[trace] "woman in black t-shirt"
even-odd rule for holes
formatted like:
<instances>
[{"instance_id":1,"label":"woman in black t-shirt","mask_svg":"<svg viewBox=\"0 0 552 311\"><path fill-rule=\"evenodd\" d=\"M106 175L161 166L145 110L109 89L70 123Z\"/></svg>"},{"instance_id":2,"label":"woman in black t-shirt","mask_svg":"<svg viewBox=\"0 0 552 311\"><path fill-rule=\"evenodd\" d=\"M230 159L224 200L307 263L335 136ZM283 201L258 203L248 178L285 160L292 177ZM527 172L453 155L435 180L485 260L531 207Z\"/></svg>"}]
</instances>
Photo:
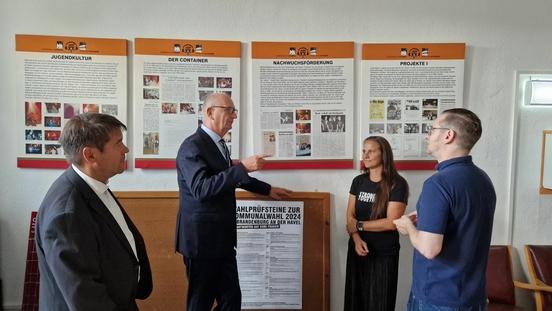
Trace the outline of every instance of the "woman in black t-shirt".
<instances>
[{"instance_id":1,"label":"woman in black t-shirt","mask_svg":"<svg viewBox=\"0 0 552 311\"><path fill-rule=\"evenodd\" d=\"M364 173L354 178L350 190L347 211L347 231L350 235L347 258L344 311L351 311L367 310L372 311L380 311L395 310L395 304L397 288L399 249L399 236L392 221L403 216L406 207L408 196L408 185L406 181L395 169L391 147L385 138L377 136L370 136L364 140L362 158L365 169Z\"/></svg>"}]
</instances>

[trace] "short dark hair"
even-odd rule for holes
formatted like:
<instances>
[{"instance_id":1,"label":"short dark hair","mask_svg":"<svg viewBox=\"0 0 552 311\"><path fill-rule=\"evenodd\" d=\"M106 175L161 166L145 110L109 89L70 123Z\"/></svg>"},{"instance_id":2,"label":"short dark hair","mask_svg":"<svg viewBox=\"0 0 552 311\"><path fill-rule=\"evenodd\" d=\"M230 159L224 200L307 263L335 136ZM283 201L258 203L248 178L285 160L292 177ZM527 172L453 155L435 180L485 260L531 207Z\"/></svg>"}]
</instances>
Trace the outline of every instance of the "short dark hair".
<instances>
[{"instance_id":1,"label":"short dark hair","mask_svg":"<svg viewBox=\"0 0 552 311\"><path fill-rule=\"evenodd\" d=\"M482 128L481 121L477 115L468 109L460 108L454 108L443 111L443 120L441 126L451 127L456 132L459 146L467 150L471 150L482 134Z\"/></svg>"},{"instance_id":2,"label":"short dark hair","mask_svg":"<svg viewBox=\"0 0 552 311\"><path fill-rule=\"evenodd\" d=\"M86 147L94 147L102 151L105 145L109 140L112 132L118 129L127 129L123 123L111 115L98 113L84 113L73 117L65 124L59 141L63 148L65 156L69 162L78 165L82 164L82 150Z\"/></svg>"}]
</instances>

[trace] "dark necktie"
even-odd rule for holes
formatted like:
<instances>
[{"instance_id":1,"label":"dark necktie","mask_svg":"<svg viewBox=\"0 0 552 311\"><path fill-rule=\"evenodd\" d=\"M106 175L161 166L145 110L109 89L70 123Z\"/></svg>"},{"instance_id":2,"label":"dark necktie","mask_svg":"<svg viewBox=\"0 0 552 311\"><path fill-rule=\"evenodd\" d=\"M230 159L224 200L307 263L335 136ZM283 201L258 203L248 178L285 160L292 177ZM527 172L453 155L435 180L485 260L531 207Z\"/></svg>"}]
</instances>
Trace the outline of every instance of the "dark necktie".
<instances>
[{"instance_id":1,"label":"dark necktie","mask_svg":"<svg viewBox=\"0 0 552 311\"><path fill-rule=\"evenodd\" d=\"M223 151L225 159L228 165L231 166L231 156L228 148L224 140L225 139L220 139L220 141L219 141L222 146Z\"/></svg>"}]
</instances>

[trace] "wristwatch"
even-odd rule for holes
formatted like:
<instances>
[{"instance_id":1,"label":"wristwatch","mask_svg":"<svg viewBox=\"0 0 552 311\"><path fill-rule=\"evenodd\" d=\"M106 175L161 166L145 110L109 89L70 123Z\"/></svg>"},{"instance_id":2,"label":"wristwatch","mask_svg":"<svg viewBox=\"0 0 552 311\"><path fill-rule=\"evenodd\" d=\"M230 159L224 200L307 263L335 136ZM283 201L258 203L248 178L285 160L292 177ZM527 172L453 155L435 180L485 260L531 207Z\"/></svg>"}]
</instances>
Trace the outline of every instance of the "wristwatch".
<instances>
[{"instance_id":1,"label":"wristwatch","mask_svg":"<svg viewBox=\"0 0 552 311\"><path fill-rule=\"evenodd\" d=\"M356 225L357 231L364 231L363 225L362 221L357 221Z\"/></svg>"}]
</instances>

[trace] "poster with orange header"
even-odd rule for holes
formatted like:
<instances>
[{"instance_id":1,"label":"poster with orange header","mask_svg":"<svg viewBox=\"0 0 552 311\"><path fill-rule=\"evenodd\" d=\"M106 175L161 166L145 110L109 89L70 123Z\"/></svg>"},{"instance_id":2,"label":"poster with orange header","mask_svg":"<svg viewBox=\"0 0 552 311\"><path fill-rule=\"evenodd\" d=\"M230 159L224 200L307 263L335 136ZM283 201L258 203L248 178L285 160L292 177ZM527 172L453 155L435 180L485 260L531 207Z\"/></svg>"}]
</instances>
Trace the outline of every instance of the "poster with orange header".
<instances>
[{"instance_id":1,"label":"poster with orange header","mask_svg":"<svg viewBox=\"0 0 552 311\"><path fill-rule=\"evenodd\" d=\"M134 117L135 167L145 169L170 169L176 167L175 159L179 148L184 139L195 132L202 122L204 100L210 93L224 93L231 97L238 112L232 128L224 137L233 159L239 158L239 139L240 71L241 43L237 41L223 41L176 39L135 38L134 70Z\"/></svg>"},{"instance_id":2,"label":"poster with orange header","mask_svg":"<svg viewBox=\"0 0 552 311\"><path fill-rule=\"evenodd\" d=\"M15 34L17 66L16 81L16 109L18 129L18 153L17 166L23 168L65 168L69 165L65 160L64 152L59 142L62 129L70 118L83 112L95 112L111 114L126 124L127 106L127 41L123 39L114 39L56 36Z\"/></svg>"},{"instance_id":3,"label":"poster with orange header","mask_svg":"<svg viewBox=\"0 0 552 311\"><path fill-rule=\"evenodd\" d=\"M404 170L434 170L436 162L427 152L426 136L430 131L433 122L444 110L463 106L463 91L465 43L396 43L392 44L362 44L362 71L360 111L360 129L359 142L361 146L364 139L370 136L383 136L388 140L392 148L397 168Z\"/></svg>"},{"instance_id":4,"label":"poster with orange header","mask_svg":"<svg viewBox=\"0 0 552 311\"><path fill-rule=\"evenodd\" d=\"M254 144L255 152L269 155L265 169L340 169L353 167L354 97L354 42L252 42L252 89Z\"/></svg>"}]
</instances>

